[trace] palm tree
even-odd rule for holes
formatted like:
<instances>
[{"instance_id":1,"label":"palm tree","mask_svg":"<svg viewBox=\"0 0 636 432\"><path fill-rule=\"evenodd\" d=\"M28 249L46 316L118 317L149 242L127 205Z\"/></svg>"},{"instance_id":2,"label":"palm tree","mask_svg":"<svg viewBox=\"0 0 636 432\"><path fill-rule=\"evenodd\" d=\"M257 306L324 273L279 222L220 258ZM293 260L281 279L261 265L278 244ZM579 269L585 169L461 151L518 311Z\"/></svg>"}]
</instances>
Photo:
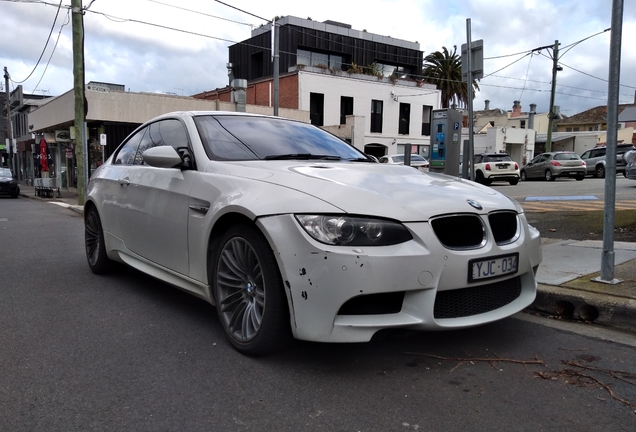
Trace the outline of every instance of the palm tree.
<instances>
[{"instance_id":1,"label":"palm tree","mask_svg":"<svg viewBox=\"0 0 636 432\"><path fill-rule=\"evenodd\" d=\"M424 66L422 73L424 80L432 84L436 85L437 89L441 90L442 107L447 108L452 104L460 105L460 101L465 106L468 101L468 88L466 83L462 81L461 58L456 52L457 48L455 45L454 50L451 54L445 46L441 51L436 51L426 56L424 60ZM479 90L478 84L473 79L473 87L475 91ZM473 99L475 96L475 92L473 92Z\"/></svg>"}]
</instances>

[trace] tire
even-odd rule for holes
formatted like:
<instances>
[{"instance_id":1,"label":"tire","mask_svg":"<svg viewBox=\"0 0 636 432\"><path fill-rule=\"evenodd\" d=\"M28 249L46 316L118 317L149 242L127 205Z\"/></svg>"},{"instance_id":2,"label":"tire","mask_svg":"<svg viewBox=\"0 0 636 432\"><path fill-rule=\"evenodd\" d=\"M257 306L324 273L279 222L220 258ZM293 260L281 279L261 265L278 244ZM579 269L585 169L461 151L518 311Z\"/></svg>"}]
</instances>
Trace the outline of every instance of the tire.
<instances>
[{"instance_id":1,"label":"tire","mask_svg":"<svg viewBox=\"0 0 636 432\"><path fill-rule=\"evenodd\" d=\"M545 171L545 180L548 181L554 181L556 179L553 175L551 171L549 169Z\"/></svg>"},{"instance_id":2,"label":"tire","mask_svg":"<svg viewBox=\"0 0 636 432\"><path fill-rule=\"evenodd\" d=\"M477 171L475 175L475 181L478 183L483 184L485 183L485 179L483 174L481 171Z\"/></svg>"},{"instance_id":3,"label":"tire","mask_svg":"<svg viewBox=\"0 0 636 432\"><path fill-rule=\"evenodd\" d=\"M585 175L579 175L581 176L577 176L574 178L578 181L581 181L585 179Z\"/></svg>"},{"instance_id":4,"label":"tire","mask_svg":"<svg viewBox=\"0 0 636 432\"><path fill-rule=\"evenodd\" d=\"M253 356L269 354L281 350L290 339L291 331L288 308L282 280L273 252L262 234L254 227L240 223L228 229L214 245L211 266L211 283L218 316L228 340L241 353Z\"/></svg>"},{"instance_id":5,"label":"tire","mask_svg":"<svg viewBox=\"0 0 636 432\"><path fill-rule=\"evenodd\" d=\"M511 180L510 179L509 184L513 186L518 184L519 180L517 179L513 180Z\"/></svg>"},{"instance_id":6,"label":"tire","mask_svg":"<svg viewBox=\"0 0 636 432\"><path fill-rule=\"evenodd\" d=\"M88 209L84 219L85 225L85 247L88 264L91 270L95 274L105 274L109 272L111 268L112 262L108 257L105 248L103 232L101 221L98 212L93 206Z\"/></svg>"},{"instance_id":7,"label":"tire","mask_svg":"<svg viewBox=\"0 0 636 432\"><path fill-rule=\"evenodd\" d=\"M605 178L605 167L602 165L598 165L595 170L595 176L598 178Z\"/></svg>"},{"instance_id":8,"label":"tire","mask_svg":"<svg viewBox=\"0 0 636 432\"><path fill-rule=\"evenodd\" d=\"M527 180L527 175L525 171L521 171L520 175L521 177L521 181L527 181L528 179Z\"/></svg>"},{"instance_id":9,"label":"tire","mask_svg":"<svg viewBox=\"0 0 636 432\"><path fill-rule=\"evenodd\" d=\"M483 184L488 186L492 184L493 182L493 180L489 178L484 178L483 180Z\"/></svg>"}]
</instances>

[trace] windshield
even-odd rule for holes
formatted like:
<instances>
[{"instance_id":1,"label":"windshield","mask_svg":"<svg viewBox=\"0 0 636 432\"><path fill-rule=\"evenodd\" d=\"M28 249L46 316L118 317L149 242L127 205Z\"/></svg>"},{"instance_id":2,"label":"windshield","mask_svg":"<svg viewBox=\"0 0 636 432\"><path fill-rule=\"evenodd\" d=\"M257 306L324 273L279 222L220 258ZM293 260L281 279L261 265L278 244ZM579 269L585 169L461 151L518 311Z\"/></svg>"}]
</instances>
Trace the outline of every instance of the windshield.
<instances>
[{"instance_id":1,"label":"windshield","mask_svg":"<svg viewBox=\"0 0 636 432\"><path fill-rule=\"evenodd\" d=\"M0 178L12 178L11 171L8 169L0 168Z\"/></svg>"},{"instance_id":2,"label":"windshield","mask_svg":"<svg viewBox=\"0 0 636 432\"><path fill-rule=\"evenodd\" d=\"M314 126L305 123L278 118L223 115L216 116L208 115L194 118L202 141L209 157L214 160L248 160L271 159L313 159L336 160L356 160L373 161L364 154L337 137Z\"/></svg>"}]
</instances>

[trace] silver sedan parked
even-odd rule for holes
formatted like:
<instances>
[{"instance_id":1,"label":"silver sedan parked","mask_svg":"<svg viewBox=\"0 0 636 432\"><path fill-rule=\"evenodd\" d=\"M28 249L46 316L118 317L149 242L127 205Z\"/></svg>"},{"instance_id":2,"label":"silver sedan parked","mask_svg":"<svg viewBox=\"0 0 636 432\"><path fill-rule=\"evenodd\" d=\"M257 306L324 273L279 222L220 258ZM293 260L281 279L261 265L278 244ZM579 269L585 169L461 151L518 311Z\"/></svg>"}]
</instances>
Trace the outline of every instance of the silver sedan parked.
<instances>
[{"instance_id":1,"label":"silver sedan parked","mask_svg":"<svg viewBox=\"0 0 636 432\"><path fill-rule=\"evenodd\" d=\"M587 171L586 164L576 153L567 151L553 152L543 153L534 157L530 162L521 168L520 176L523 181L534 178L539 179L544 179L548 181L553 181L558 177L567 177L574 178L578 181L584 180Z\"/></svg>"},{"instance_id":2,"label":"silver sedan parked","mask_svg":"<svg viewBox=\"0 0 636 432\"><path fill-rule=\"evenodd\" d=\"M381 329L400 328L431 330L464 328L503 319L526 308L535 298L537 284L535 275L542 258L539 232L528 225L522 207L515 201L483 185L440 174L431 174L400 165L380 165L342 140L310 124L280 118L238 113L208 112L174 112L153 119L135 130L90 178L85 207L85 247L89 268L98 275L107 272L113 260L124 263L214 304L221 325L230 343L243 354L257 355L279 350L290 336L303 340L329 342L365 342Z\"/></svg>"}]
</instances>

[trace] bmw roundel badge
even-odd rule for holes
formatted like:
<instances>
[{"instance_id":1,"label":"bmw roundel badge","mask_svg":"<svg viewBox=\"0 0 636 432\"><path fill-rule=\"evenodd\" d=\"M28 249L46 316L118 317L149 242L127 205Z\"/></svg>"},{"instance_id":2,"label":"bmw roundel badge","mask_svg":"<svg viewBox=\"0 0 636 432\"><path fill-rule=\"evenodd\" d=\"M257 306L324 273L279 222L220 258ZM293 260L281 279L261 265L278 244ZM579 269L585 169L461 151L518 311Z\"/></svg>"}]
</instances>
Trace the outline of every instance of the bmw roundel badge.
<instances>
[{"instance_id":1,"label":"bmw roundel badge","mask_svg":"<svg viewBox=\"0 0 636 432\"><path fill-rule=\"evenodd\" d=\"M483 208L479 203L474 200L469 199L468 201L467 199L467 203L474 208L478 210L483 210Z\"/></svg>"}]
</instances>

